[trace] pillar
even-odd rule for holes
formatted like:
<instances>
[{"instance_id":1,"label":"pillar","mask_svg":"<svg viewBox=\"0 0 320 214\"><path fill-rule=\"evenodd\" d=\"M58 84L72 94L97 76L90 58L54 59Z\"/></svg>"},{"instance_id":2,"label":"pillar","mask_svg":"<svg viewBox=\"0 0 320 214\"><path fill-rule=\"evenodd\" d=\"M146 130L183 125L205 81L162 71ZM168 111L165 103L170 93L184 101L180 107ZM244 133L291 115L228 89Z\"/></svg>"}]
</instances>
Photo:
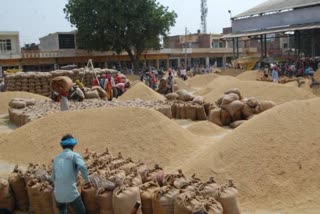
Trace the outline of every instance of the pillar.
<instances>
[{"instance_id":1,"label":"pillar","mask_svg":"<svg viewBox=\"0 0 320 214\"><path fill-rule=\"evenodd\" d=\"M260 36L261 52L261 58L263 58L264 52L264 47L263 42L264 44L263 39L263 35Z\"/></svg>"},{"instance_id":2,"label":"pillar","mask_svg":"<svg viewBox=\"0 0 320 214\"><path fill-rule=\"evenodd\" d=\"M237 53L237 57L238 59L240 55L239 54L239 38L236 38L236 47L237 51L236 49Z\"/></svg>"},{"instance_id":3,"label":"pillar","mask_svg":"<svg viewBox=\"0 0 320 214\"><path fill-rule=\"evenodd\" d=\"M166 70L169 70L170 66L170 60L168 58L166 61Z\"/></svg>"},{"instance_id":4,"label":"pillar","mask_svg":"<svg viewBox=\"0 0 320 214\"><path fill-rule=\"evenodd\" d=\"M156 59L156 66L159 71L160 68L160 60L158 59Z\"/></svg>"},{"instance_id":5,"label":"pillar","mask_svg":"<svg viewBox=\"0 0 320 214\"><path fill-rule=\"evenodd\" d=\"M207 68L211 67L210 66L210 59L207 55L206 59L206 63L205 63Z\"/></svg>"},{"instance_id":6,"label":"pillar","mask_svg":"<svg viewBox=\"0 0 320 214\"><path fill-rule=\"evenodd\" d=\"M232 42L233 50L233 59L235 59L236 58L235 53L235 39L234 37Z\"/></svg>"},{"instance_id":7,"label":"pillar","mask_svg":"<svg viewBox=\"0 0 320 214\"><path fill-rule=\"evenodd\" d=\"M177 67L180 67L181 65L181 60L182 59L178 58L178 63Z\"/></svg>"},{"instance_id":8,"label":"pillar","mask_svg":"<svg viewBox=\"0 0 320 214\"><path fill-rule=\"evenodd\" d=\"M267 57L267 35L264 35L264 56Z\"/></svg>"}]
</instances>

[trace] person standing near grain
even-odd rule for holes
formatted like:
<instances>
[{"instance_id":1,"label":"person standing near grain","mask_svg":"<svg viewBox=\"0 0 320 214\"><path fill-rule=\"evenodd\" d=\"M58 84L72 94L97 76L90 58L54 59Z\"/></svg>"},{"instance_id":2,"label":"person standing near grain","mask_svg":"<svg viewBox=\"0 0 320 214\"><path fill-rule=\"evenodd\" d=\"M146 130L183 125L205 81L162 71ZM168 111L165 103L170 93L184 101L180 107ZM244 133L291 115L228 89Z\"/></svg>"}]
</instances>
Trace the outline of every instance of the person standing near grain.
<instances>
[{"instance_id":1,"label":"person standing near grain","mask_svg":"<svg viewBox=\"0 0 320 214\"><path fill-rule=\"evenodd\" d=\"M279 76L278 69L277 65L274 65L272 69L272 79L274 83L278 83L279 81Z\"/></svg>"},{"instance_id":2,"label":"person standing near grain","mask_svg":"<svg viewBox=\"0 0 320 214\"><path fill-rule=\"evenodd\" d=\"M57 206L60 214L67 214L67 205L70 204L73 208L77 214L86 214L86 209L81 199L80 193L78 192L77 185L77 177L79 170L82 176L86 183L84 187L91 187L90 179L89 178L87 168L83 159L81 155L77 153L73 152L74 147L79 143L72 135L68 134L62 137L60 144L63 149L63 151L54 159L52 169L52 174L51 179L54 184L54 194Z\"/></svg>"}]
</instances>

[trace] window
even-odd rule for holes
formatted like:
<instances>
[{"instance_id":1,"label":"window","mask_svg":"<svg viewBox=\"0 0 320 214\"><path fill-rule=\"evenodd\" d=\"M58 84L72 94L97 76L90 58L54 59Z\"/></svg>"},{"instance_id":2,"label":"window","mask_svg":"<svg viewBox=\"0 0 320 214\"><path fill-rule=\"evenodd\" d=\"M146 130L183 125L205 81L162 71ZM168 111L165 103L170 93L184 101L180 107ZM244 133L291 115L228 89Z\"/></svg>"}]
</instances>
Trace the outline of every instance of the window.
<instances>
[{"instance_id":1,"label":"window","mask_svg":"<svg viewBox=\"0 0 320 214\"><path fill-rule=\"evenodd\" d=\"M73 34L59 34L59 48L62 49L75 49L75 35Z\"/></svg>"},{"instance_id":2,"label":"window","mask_svg":"<svg viewBox=\"0 0 320 214\"><path fill-rule=\"evenodd\" d=\"M7 52L12 50L11 41L12 40L8 39L6 40L0 40L0 52Z\"/></svg>"},{"instance_id":3,"label":"window","mask_svg":"<svg viewBox=\"0 0 320 214\"><path fill-rule=\"evenodd\" d=\"M284 43L283 46L284 49L287 49L288 48L288 44L286 43Z\"/></svg>"},{"instance_id":4,"label":"window","mask_svg":"<svg viewBox=\"0 0 320 214\"><path fill-rule=\"evenodd\" d=\"M213 40L212 43L212 48L225 48L225 43L223 41L217 40Z\"/></svg>"}]
</instances>

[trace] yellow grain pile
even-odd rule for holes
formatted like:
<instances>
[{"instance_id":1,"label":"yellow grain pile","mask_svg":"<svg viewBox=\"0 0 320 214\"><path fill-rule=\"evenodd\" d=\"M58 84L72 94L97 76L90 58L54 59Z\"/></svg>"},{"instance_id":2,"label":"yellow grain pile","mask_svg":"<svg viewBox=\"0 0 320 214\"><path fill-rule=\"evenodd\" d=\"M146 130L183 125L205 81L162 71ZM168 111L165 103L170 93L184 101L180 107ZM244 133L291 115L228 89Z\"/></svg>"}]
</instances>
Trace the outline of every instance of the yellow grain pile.
<instances>
[{"instance_id":1,"label":"yellow grain pile","mask_svg":"<svg viewBox=\"0 0 320 214\"><path fill-rule=\"evenodd\" d=\"M237 181L241 198L242 208L253 211L258 209L273 211L278 209L283 210L292 210L285 213L299 213L296 209L305 210L315 208L320 208L320 184L319 180L320 174L319 168L320 168L319 156L320 152L320 132L316 130L319 126L320 110L320 98L302 101L294 101L278 106L255 117L244 124L200 155L191 160L191 164L186 166L187 171L192 172L198 168L198 175L205 177L214 173L216 178L220 179L231 178Z\"/></svg>"},{"instance_id":2,"label":"yellow grain pile","mask_svg":"<svg viewBox=\"0 0 320 214\"><path fill-rule=\"evenodd\" d=\"M241 80L248 81L257 81L255 80L259 79L263 77L263 71L251 70L247 71L245 71L245 72L238 75L237 78Z\"/></svg>"},{"instance_id":3,"label":"yellow grain pile","mask_svg":"<svg viewBox=\"0 0 320 214\"><path fill-rule=\"evenodd\" d=\"M190 86L187 85L186 81L184 81L181 79L177 77L178 78L173 79L175 80L175 84L176 84L179 90L191 90Z\"/></svg>"},{"instance_id":4,"label":"yellow grain pile","mask_svg":"<svg viewBox=\"0 0 320 214\"><path fill-rule=\"evenodd\" d=\"M200 121L202 122L197 122L188 127L187 130L196 135L201 136L217 136L227 131L219 126L218 126L213 123L206 121Z\"/></svg>"},{"instance_id":5,"label":"yellow grain pile","mask_svg":"<svg viewBox=\"0 0 320 214\"><path fill-rule=\"evenodd\" d=\"M227 90L231 88L238 88L241 92L241 93L247 97L255 97L261 100L271 100L279 104L294 100L310 99L316 97L312 93L302 90L296 87L287 85L270 83L266 82L252 81L242 81L232 77L228 76L221 76L209 83L206 88L201 90L209 93L205 94L206 102L214 102Z\"/></svg>"},{"instance_id":6,"label":"yellow grain pile","mask_svg":"<svg viewBox=\"0 0 320 214\"><path fill-rule=\"evenodd\" d=\"M49 99L49 98L39 95L31 93L25 92L2 92L4 93L0 93L0 115L3 114L7 114L8 112L8 103L9 103L11 99L16 98L33 98L37 100L44 100Z\"/></svg>"},{"instance_id":7,"label":"yellow grain pile","mask_svg":"<svg viewBox=\"0 0 320 214\"><path fill-rule=\"evenodd\" d=\"M220 76L216 74L205 74L203 75L196 75L195 77L191 78L189 78L186 82L190 87L197 88L205 87L205 86L218 77Z\"/></svg>"},{"instance_id":8,"label":"yellow grain pile","mask_svg":"<svg viewBox=\"0 0 320 214\"><path fill-rule=\"evenodd\" d=\"M0 155L1 159L14 163L27 163L32 162L47 163L62 150L58 142L64 134L71 133L80 140L76 151L83 151L87 148L97 151L104 151L107 146L112 151L118 151L137 160L142 160L149 164L158 163L167 166L175 166L179 167L183 161L196 151L201 148L201 144L195 143L193 135L189 132L157 111L139 108L135 108L117 107L119 108L97 109L78 111L63 112L52 114L28 124L5 136L0 143Z\"/></svg>"},{"instance_id":9,"label":"yellow grain pile","mask_svg":"<svg viewBox=\"0 0 320 214\"><path fill-rule=\"evenodd\" d=\"M137 82L135 85L122 95L119 99L121 101L125 101L130 100L139 99L147 101L160 101L160 100L164 101L165 99L165 97L158 93L153 90L143 83L141 82Z\"/></svg>"},{"instance_id":10,"label":"yellow grain pile","mask_svg":"<svg viewBox=\"0 0 320 214\"><path fill-rule=\"evenodd\" d=\"M320 67L315 73L315 75L314 76L316 81L320 82Z\"/></svg>"},{"instance_id":11,"label":"yellow grain pile","mask_svg":"<svg viewBox=\"0 0 320 214\"><path fill-rule=\"evenodd\" d=\"M304 81L305 83L300 86L300 89L304 90L310 93L312 93L317 96L320 96L320 89L317 87L311 88L310 86L312 82L312 80L310 79L305 78ZM298 85L297 81L293 81L293 82L286 83L286 85L290 86L294 86L299 88Z\"/></svg>"}]
</instances>

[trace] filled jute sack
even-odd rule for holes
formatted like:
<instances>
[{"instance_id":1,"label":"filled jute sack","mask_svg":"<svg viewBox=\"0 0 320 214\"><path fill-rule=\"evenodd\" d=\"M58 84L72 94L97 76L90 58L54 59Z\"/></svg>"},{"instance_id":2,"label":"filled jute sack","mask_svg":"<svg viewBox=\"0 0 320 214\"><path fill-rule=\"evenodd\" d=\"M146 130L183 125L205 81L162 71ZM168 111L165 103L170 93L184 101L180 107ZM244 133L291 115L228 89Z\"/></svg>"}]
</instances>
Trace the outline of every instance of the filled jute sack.
<instances>
[{"instance_id":1,"label":"filled jute sack","mask_svg":"<svg viewBox=\"0 0 320 214\"><path fill-rule=\"evenodd\" d=\"M204 197L203 195L197 194L193 192L188 192L181 194L176 198L175 203L174 214L192 214L198 212L202 212L200 211L210 214L223 214L223 209L221 204L212 197Z\"/></svg>"},{"instance_id":2,"label":"filled jute sack","mask_svg":"<svg viewBox=\"0 0 320 214\"><path fill-rule=\"evenodd\" d=\"M225 214L239 214L241 213L239 205L237 198L238 192L235 186L231 183L229 183L229 185L222 186L218 191L216 197L217 201L219 201L220 202L222 206L224 211L222 212Z\"/></svg>"},{"instance_id":3,"label":"filled jute sack","mask_svg":"<svg viewBox=\"0 0 320 214\"><path fill-rule=\"evenodd\" d=\"M152 181L142 185L140 188L140 194L142 205L142 213L145 214L153 214L152 201L153 194L159 190L160 188L156 181Z\"/></svg>"},{"instance_id":4,"label":"filled jute sack","mask_svg":"<svg viewBox=\"0 0 320 214\"><path fill-rule=\"evenodd\" d=\"M14 209L15 204L14 200L9 184L7 180L1 179L0 180L0 210L3 209L5 209L12 212ZM0 212L1 214L1 210Z\"/></svg>"},{"instance_id":5,"label":"filled jute sack","mask_svg":"<svg viewBox=\"0 0 320 214\"><path fill-rule=\"evenodd\" d=\"M164 170L163 170L157 163L154 168L149 170L148 171L145 182L143 183L154 181L156 181L159 186L162 187L164 182L165 174Z\"/></svg>"},{"instance_id":6,"label":"filled jute sack","mask_svg":"<svg viewBox=\"0 0 320 214\"><path fill-rule=\"evenodd\" d=\"M198 121L206 120L208 119L207 116L206 111L204 106L200 105L196 106L196 117Z\"/></svg>"},{"instance_id":7,"label":"filled jute sack","mask_svg":"<svg viewBox=\"0 0 320 214\"><path fill-rule=\"evenodd\" d=\"M175 91L177 92L175 93L179 95L179 99L183 101L187 101L185 102L191 101L195 98L194 97L191 93L186 90L177 90L179 91Z\"/></svg>"},{"instance_id":8,"label":"filled jute sack","mask_svg":"<svg viewBox=\"0 0 320 214\"><path fill-rule=\"evenodd\" d=\"M221 110L220 108L216 108L216 109L210 111L209 117L208 120L213 123L219 126L223 126L223 124L221 120Z\"/></svg>"},{"instance_id":9,"label":"filled jute sack","mask_svg":"<svg viewBox=\"0 0 320 214\"><path fill-rule=\"evenodd\" d=\"M242 98L241 93L239 89L237 88L232 88L234 89L230 89L224 92L224 94L229 94L234 93L238 95L241 100Z\"/></svg>"},{"instance_id":10,"label":"filled jute sack","mask_svg":"<svg viewBox=\"0 0 320 214\"><path fill-rule=\"evenodd\" d=\"M171 108L172 118L177 118L177 106L175 103L171 105Z\"/></svg>"},{"instance_id":11,"label":"filled jute sack","mask_svg":"<svg viewBox=\"0 0 320 214\"><path fill-rule=\"evenodd\" d=\"M41 184L39 196L40 197L40 201L41 213L46 214L53 214L55 213L54 210L52 198L53 187L47 183L45 182L46 183Z\"/></svg>"},{"instance_id":12,"label":"filled jute sack","mask_svg":"<svg viewBox=\"0 0 320 214\"><path fill-rule=\"evenodd\" d=\"M222 97L221 95L215 103L218 107L220 107L222 103L223 99L225 95L222 95Z\"/></svg>"},{"instance_id":13,"label":"filled jute sack","mask_svg":"<svg viewBox=\"0 0 320 214\"><path fill-rule=\"evenodd\" d=\"M234 93L230 93L230 94L223 95L225 96L223 98L220 106L224 106L229 104L233 102L233 101L240 100L240 99L239 95L238 95Z\"/></svg>"},{"instance_id":14,"label":"filled jute sack","mask_svg":"<svg viewBox=\"0 0 320 214\"><path fill-rule=\"evenodd\" d=\"M112 214L114 213L113 210L112 200L113 196L113 192L108 190L103 189L99 189L97 192L97 194L96 198L98 206L100 211L99 213L102 214Z\"/></svg>"},{"instance_id":15,"label":"filled jute sack","mask_svg":"<svg viewBox=\"0 0 320 214\"><path fill-rule=\"evenodd\" d=\"M241 112L241 110L244 106L244 103L239 100L236 100L226 105L223 105L222 108L226 110L230 113L231 117L234 117L235 114L239 112Z\"/></svg>"},{"instance_id":16,"label":"filled jute sack","mask_svg":"<svg viewBox=\"0 0 320 214\"><path fill-rule=\"evenodd\" d=\"M93 88L92 86L92 91L96 91L95 90L98 92L100 98L105 98L107 95L106 91L100 86L94 86Z\"/></svg>"},{"instance_id":17,"label":"filled jute sack","mask_svg":"<svg viewBox=\"0 0 320 214\"><path fill-rule=\"evenodd\" d=\"M229 126L230 124L231 122L232 124L232 118L229 112L223 109L221 111L221 121L224 127L225 126Z\"/></svg>"},{"instance_id":18,"label":"filled jute sack","mask_svg":"<svg viewBox=\"0 0 320 214\"><path fill-rule=\"evenodd\" d=\"M241 112L242 114L244 119L247 119L251 117L257 113L257 110L255 108L251 108L248 104L244 104L243 109L242 107Z\"/></svg>"},{"instance_id":19,"label":"filled jute sack","mask_svg":"<svg viewBox=\"0 0 320 214\"><path fill-rule=\"evenodd\" d=\"M85 92L85 98L88 99L99 99L100 98L99 94L97 90L91 90L93 91L89 91Z\"/></svg>"},{"instance_id":20,"label":"filled jute sack","mask_svg":"<svg viewBox=\"0 0 320 214\"><path fill-rule=\"evenodd\" d=\"M136 203L141 201L140 195L140 191L139 187L135 187L123 186L115 189L113 193L113 198L112 202L113 206L114 214L127 214L131 213L134 208ZM142 214L141 207L138 210L137 214Z\"/></svg>"},{"instance_id":21,"label":"filled jute sack","mask_svg":"<svg viewBox=\"0 0 320 214\"><path fill-rule=\"evenodd\" d=\"M260 101L260 104L258 109L259 113L261 113L270 109L276 106L276 103L272 101L263 100L265 101Z\"/></svg>"},{"instance_id":22,"label":"filled jute sack","mask_svg":"<svg viewBox=\"0 0 320 214\"><path fill-rule=\"evenodd\" d=\"M179 105L180 115L180 119L187 119L187 106L185 104L181 104Z\"/></svg>"},{"instance_id":23,"label":"filled jute sack","mask_svg":"<svg viewBox=\"0 0 320 214\"><path fill-rule=\"evenodd\" d=\"M9 183L11 188L13 192L14 198L16 203L16 207L18 210L26 212L29 208L29 201L24 178L22 171L17 166L13 169L15 170L9 175Z\"/></svg>"},{"instance_id":24,"label":"filled jute sack","mask_svg":"<svg viewBox=\"0 0 320 214\"><path fill-rule=\"evenodd\" d=\"M194 103L201 105L204 103L204 97L200 96L198 96L194 97L195 98L191 101Z\"/></svg>"},{"instance_id":25,"label":"filled jute sack","mask_svg":"<svg viewBox=\"0 0 320 214\"><path fill-rule=\"evenodd\" d=\"M63 93L68 92L71 88L73 83L71 79L69 77L65 76L60 76L53 78L50 83L50 89L59 93Z\"/></svg>"},{"instance_id":26,"label":"filled jute sack","mask_svg":"<svg viewBox=\"0 0 320 214\"><path fill-rule=\"evenodd\" d=\"M27 184L27 191L30 203L30 211L33 213L40 214L41 212L41 201L42 199L40 194L40 190L41 186L39 182L38 184L38 181L34 179L35 180L30 180Z\"/></svg>"},{"instance_id":27,"label":"filled jute sack","mask_svg":"<svg viewBox=\"0 0 320 214\"><path fill-rule=\"evenodd\" d=\"M166 95L165 96L167 100L177 100L179 97L180 96L176 93L170 93Z\"/></svg>"},{"instance_id":28,"label":"filled jute sack","mask_svg":"<svg viewBox=\"0 0 320 214\"><path fill-rule=\"evenodd\" d=\"M194 105L189 104L187 105L186 106L186 119L189 119L195 121L197 118L197 107Z\"/></svg>"},{"instance_id":29,"label":"filled jute sack","mask_svg":"<svg viewBox=\"0 0 320 214\"><path fill-rule=\"evenodd\" d=\"M224 210L221 204L216 200L212 197L208 197L210 198L206 198L206 200L201 203L196 204L194 208L192 213L199 213L216 214L225 214Z\"/></svg>"},{"instance_id":30,"label":"filled jute sack","mask_svg":"<svg viewBox=\"0 0 320 214\"><path fill-rule=\"evenodd\" d=\"M164 186L159 190L154 193L152 201L153 213L156 214L163 214L174 213L174 206L176 197L179 195L179 190L173 187L169 186Z\"/></svg>"},{"instance_id":31,"label":"filled jute sack","mask_svg":"<svg viewBox=\"0 0 320 214\"><path fill-rule=\"evenodd\" d=\"M99 213L99 208L96 197L97 194L96 189L95 187L91 187L89 188L82 188L81 191L81 196L84 204L87 210L87 212L88 214L92 214Z\"/></svg>"},{"instance_id":32,"label":"filled jute sack","mask_svg":"<svg viewBox=\"0 0 320 214\"><path fill-rule=\"evenodd\" d=\"M156 110L160 112L164 115L170 119L172 119L173 115L172 117L172 109L169 105L168 107L159 107L154 110Z\"/></svg>"},{"instance_id":33,"label":"filled jute sack","mask_svg":"<svg viewBox=\"0 0 320 214\"><path fill-rule=\"evenodd\" d=\"M28 104L24 101L19 99L12 99L9 103L9 107L11 108L18 109L22 109L26 107L27 105Z\"/></svg>"},{"instance_id":34,"label":"filled jute sack","mask_svg":"<svg viewBox=\"0 0 320 214\"><path fill-rule=\"evenodd\" d=\"M199 190L203 195L208 196L215 197L220 187L220 185L216 183L215 179L212 176L208 181L200 186Z\"/></svg>"}]
</instances>

